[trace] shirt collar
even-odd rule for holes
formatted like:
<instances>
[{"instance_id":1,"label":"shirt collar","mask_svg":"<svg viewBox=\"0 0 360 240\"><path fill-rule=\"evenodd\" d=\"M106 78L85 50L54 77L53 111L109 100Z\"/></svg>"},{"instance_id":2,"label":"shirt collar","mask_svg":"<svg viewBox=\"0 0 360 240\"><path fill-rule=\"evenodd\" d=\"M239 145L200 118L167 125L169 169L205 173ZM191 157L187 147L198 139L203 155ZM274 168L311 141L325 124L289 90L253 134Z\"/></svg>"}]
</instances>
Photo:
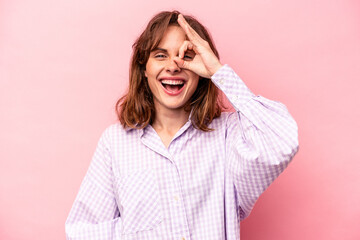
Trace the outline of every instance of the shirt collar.
<instances>
[{"instance_id":1,"label":"shirt collar","mask_svg":"<svg viewBox=\"0 0 360 240\"><path fill-rule=\"evenodd\" d=\"M180 135L184 132L190 127L192 127L192 123L191 119L193 112L193 108L192 108L189 115L188 120L179 130L174 136L174 138L175 138ZM148 124L148 125L141 129L138 129L138 134L139 138L142 138L144 135L146 131L150 127L149 125L151 124Z\"/></svg>"}]
</instances>

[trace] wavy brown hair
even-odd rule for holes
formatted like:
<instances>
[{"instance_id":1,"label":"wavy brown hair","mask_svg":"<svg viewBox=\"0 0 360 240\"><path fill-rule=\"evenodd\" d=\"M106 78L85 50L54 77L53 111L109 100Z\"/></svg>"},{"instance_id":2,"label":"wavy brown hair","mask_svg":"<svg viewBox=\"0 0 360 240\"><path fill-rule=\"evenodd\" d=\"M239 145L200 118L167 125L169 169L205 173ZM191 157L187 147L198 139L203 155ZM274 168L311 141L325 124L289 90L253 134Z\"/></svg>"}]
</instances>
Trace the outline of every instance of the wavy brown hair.
<instances>
[{"instance_id":1,"label":"wavy brown hair","mask_svg":"<svg viewBox=\"0 0 360 240\"><path fill-rule=\"evenodd\" d=\"M128 92L117 101L116 106L116 111L119 119L124 128L132 128L141 129L154 122L156 112L153 100L153 96L144 73L146 64L150 54L159 44L167 28L172 25L179 26L177 19L180 13L177 11L165 11L157 14L151 19L146 28L138 38L133 45L133 54L131 59L129 77L129 87ZM194 127L204 131L209 131L214 130L207 127L213 121L211 120L220 116L223 106L218 96L219 92L217 88L210 79L200 77L197 88L190 100L184 107L185 111L190 112L192 108L191 120ZM193 29L204 39L208 42L215 55L220 58L211 37L205 27L201 24L192 16L184 15L184 17Z\"/></svg>"}]
</instances>

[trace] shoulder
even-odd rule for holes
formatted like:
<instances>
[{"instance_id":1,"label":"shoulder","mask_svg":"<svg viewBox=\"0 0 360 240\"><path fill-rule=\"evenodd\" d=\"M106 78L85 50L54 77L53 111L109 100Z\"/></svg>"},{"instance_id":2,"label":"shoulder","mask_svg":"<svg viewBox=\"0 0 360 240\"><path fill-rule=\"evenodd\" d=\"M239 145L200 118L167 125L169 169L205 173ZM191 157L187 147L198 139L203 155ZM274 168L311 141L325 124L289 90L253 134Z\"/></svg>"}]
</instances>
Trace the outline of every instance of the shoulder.
<instances>
[{"instance_id":1,"label":"shoulder","mask_svg":"<svg viewBox=\"0 0 360 240\"><path fill-rule=\"evenodd\" d=\"M221 115L213 120L210 125L213 129L216 126L226 125L228 122L229 121L233 121L235 120L237 115L236 112L221 112Z\"/></svg>"},{"instance_id":2,"label":"shoulder","mask_svg":"<svg viewBox=\"0 0 360 240\"><path fill-rule=\"evenodd\" d=\"M141 131L142 130L134 129L125 129L119 122L112 124L106 128L103 132L100 138L109 143L120 142L118 141L123 141L130 138L139 136L139 131Z\"/></svg>"},{"instance_id":3,"label":"shoulder","mask_svg":"<svg viewBox=\"0 0 360 240\"><path fill-rule=\"evenodd\" d=\"M126 131L120 123L121 122L117 122L117 123L112 124L107 127L104 131L103 134L109 134L107 135L116 134L124 134Z\"/></svg>"},{"instance_id":4,"label":"shoulder","mask_svg":"<svg viewBox=\"0 0 360 240\"><path fill-rule=\"evenodd\" d=\"M232 122L236 122L237 116L236 112L222 112L220 116L214 119L213 120L209 125L210 128L217 129L226 128L227 125Z\"/></svg>"}]
</instances>

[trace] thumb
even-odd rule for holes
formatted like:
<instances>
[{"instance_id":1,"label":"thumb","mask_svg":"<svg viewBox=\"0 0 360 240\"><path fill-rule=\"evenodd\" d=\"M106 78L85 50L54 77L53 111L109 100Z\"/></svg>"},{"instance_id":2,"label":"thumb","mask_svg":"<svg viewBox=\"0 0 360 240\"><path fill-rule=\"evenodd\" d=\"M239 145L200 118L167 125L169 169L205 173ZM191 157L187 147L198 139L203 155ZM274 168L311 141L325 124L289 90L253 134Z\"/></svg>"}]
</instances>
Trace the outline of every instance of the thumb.
<instances>
[{"instance_id":1,"label":"thumb","mask_svg":"<svg viewBox=\"0 0 360 240\"><path fill-rule=\"evenodd\" d=\"M182 68L191 70L190 69L191 66L190 62L184 60L179 57L175 57L174 60L179 67Z\"/></svg>"}]
</instances>

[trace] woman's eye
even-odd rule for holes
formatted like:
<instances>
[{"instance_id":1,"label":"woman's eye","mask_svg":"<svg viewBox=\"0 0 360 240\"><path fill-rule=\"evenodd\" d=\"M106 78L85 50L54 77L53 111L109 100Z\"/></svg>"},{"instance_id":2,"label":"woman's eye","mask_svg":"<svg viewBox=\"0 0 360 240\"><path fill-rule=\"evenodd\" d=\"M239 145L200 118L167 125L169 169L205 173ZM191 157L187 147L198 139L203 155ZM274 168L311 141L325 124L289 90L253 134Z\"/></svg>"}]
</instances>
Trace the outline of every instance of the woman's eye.
<instances>
[{"instance_id":1,"label":"woman's eye","mask_svg":"<svg viewBox=\"0 0 360 240\"><path fill-rule=\"evenodd\" d=\"M186 60L190 60L194 59L195 55L195 53L194 52L190 50L191 51L188 51L184 52L184 55L183 59Z\"/></svg>"},{"instance_id":2,"label":"woman's eye","mask_svg":"<svg viewBox=\"0 0 360 240\"><path fill-rule=\"evenodd\" d=\"M163 54L158 54L154 56L156 57L154 58L165 58L167 56Z\"/></svg>"},{"instance_id":3,"label":"woman's eye","mask_svg":"<svg viewBox=\"0 0 360 240\"><path fill-rule=\"evenodd\" d=\"M193 57L189 55L184 55L184 59L190 60L194 58Z\"/></svg>"}]
</instances>

